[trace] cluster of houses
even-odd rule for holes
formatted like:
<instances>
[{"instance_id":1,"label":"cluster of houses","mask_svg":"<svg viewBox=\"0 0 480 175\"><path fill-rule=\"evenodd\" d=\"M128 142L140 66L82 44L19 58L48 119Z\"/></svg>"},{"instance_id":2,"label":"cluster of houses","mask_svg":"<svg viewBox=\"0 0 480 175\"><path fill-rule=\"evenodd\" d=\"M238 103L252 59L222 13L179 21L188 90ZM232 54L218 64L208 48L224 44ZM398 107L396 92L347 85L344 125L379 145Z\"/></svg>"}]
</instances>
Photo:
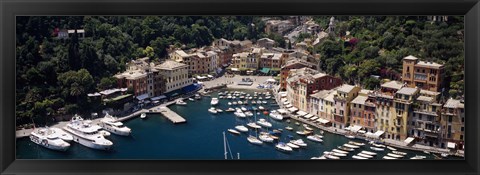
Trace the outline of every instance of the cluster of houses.
<instances>
[{"instance_id":1,"label":"cluster of houses","mask_svg":"<svg viewBox=\"0 0 480 175\"><path fill-rule=\"evenodd\" d=\"M313 118L318 123L340 129L345 129L354 132L361 132L366 136L379 133L385 138L411 142L415 140L418 143L430 146L454 149L463 149L465 132L464 125L465 120L463 100L450 99L446 100L441 98L442 83L444 76L444 66L438 63L421 61L413 56L408 56L403 59L402 81L389 81L382 84L380 89L372 90L363 89L358 86L343 84L341 79L316 71L314 66L307 63L298 62L293 65L285 65L282 70L282 77L279 89L284 91L282 100L289 111L294 112L300 117Z\"/></svg>"}]
</instances>

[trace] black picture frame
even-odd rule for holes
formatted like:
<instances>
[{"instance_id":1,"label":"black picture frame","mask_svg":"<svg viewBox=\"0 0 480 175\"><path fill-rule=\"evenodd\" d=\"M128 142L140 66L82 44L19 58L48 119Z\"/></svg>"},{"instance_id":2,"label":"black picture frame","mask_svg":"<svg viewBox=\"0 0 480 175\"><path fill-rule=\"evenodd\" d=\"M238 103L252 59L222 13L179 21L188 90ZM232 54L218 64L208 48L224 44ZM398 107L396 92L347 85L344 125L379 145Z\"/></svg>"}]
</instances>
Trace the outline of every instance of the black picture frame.
<instances>
[{"instance_id":1,"label":"black picture frame","mask_svg":"<svg viewBox=\"0 0 480 175\"><path fill-rule=\"evenodd\" d=\"M314 1L310 0L206 0L202 1L184 0L139 1L127 0L82 1L78 0L0 0L1 25L0 94L0 174L432 174L479 174L479 129L479 102L478 85L480 78L479 70L480 48L479 42L480 38L480 4L478 0L321 0ZM244 161L240 160L230 161L177 161L153 160L15 160L15 92L15 19L16 15L465 15L465 51L466 133L465 160L447 160L437 161L433 160L415 161L396 160L386 161L377 160L363 161L348 160L334 161Z\"/></svg>"}]
</instances>

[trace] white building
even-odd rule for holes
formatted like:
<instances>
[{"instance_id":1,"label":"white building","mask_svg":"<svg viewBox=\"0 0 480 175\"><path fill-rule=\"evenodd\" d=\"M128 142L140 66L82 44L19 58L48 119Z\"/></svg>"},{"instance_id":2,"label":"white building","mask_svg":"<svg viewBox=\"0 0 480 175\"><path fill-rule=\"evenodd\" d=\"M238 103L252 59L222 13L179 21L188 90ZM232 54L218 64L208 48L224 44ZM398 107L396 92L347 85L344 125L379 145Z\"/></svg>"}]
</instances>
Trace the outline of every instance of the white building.
<instances>
[{"instance_id":1,"label":"white building","mask_svg":"<svg viewBox=\"0 0 480 175\"><path fill-rule=\"evenodd\" d=\"M166 89L166 93L179 89L180 89L189 85L193 84L193 83L192 79L188 78L188 66L185 64L176 62L172 60L168 60L156 67L159 71L160 69L160 74L163 75L166 81L165 85Z\"/></svg>"}]
</instances>

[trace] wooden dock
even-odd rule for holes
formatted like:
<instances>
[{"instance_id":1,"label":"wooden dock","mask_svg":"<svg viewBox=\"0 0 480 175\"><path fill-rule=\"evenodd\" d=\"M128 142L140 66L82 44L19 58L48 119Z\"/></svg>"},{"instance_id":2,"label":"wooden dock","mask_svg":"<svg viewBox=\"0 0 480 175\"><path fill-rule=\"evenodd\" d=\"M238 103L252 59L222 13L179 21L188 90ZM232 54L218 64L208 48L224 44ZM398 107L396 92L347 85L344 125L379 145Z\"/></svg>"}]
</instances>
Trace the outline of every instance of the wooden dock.
<instances>
[{"instance_id":1,"label":"wooden dock","mask_svg":"<svg viewBox=\"0 0 480 175\"><path fill-rule=\"evenodd\" d=\"M174 124L179 123L183 123L187 121L182 117L173 111L166 107L160 107L160 108L159 112L174 123Z\"/></svg>"},{"instance_id":2,"label":"wooden dock","mask_svg":"<svg viewBox=\"0 0 480 175\"><path fill-rule=\"evenodd\" d=\"M118 121L123 121L131 119L135 117L138 117L142 114L140 113L155 114L161 114L174 123L174 124L179 123L185 123L186 121L185 119L173 111L168 108L167 106L174 104L175 104L175 101L171 101L164 104L147 109L143 109L135 112L126 116L118 118Z\"/></svg>"}]
</instances>

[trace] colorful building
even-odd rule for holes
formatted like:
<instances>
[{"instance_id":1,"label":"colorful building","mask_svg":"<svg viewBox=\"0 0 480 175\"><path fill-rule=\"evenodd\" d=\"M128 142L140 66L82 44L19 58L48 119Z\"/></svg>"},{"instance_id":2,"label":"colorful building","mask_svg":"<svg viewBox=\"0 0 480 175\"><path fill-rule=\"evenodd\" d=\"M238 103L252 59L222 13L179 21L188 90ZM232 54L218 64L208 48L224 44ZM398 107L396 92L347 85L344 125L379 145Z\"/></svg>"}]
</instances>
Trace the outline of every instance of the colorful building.
<instances>
[{"instance_id":1,"label":"colorful building","mask_svg":"<svg viewBox=\"0 0 480 175\"><path fill-rule=\"evenodd\" d=\"M308 68L316 70L317 66L315 64L308 62L304 60L298 59L292 59L288 61L287 61L285 65L281 67L280 74L281 74L280 81L280 89L282 90L286 90L287 85L287 81L286 81L289 75L290 70L295 69Z\"/></svg>"},{"instance_id":2,"label":"colorful building","mask_svg":"<svg viewBox=\"0 0 480 175\"><path fill-rule=\"evenodd\" d=\"M402 81L409 87L416 87L427 90L434 91L438 92L442 90L443 81L444 77L444 65L433 62L426 61L419 61L419 59L411 55L403 58Z\"/></svg>"},{"instance_id":3,"label":"colorful building","mask_svg":"<svg viewBox=\"0 0 480 175\"><path fill-rule=\"evenodd\" d=\"M441 123L441 135L443 139L441 141L441 147L446 147L450 149L463 149L464 145L465 133L465 117L464 104L462 100L449 99L443 106L442 112Z\"/></svg>"},{"instance_id":4,"label":"colorful building","mask_svg":"<svg viewBox=\"0 0 480 175\"><path fill-rule=\"evenodd\" d=\"M392 138L396 140L405 140L407 137L407 122L410 115L413 111L413 103L419 95L420 90L417 88L403 87L395 93L393 101L393 105L395 110L394 115L390 115L390 128L388 128L387 133L390 133Z\"/></svg>"},{"instance_id":5,"label":"colorful building","mask_svg":"<svg viewBox=\"0 0 480 175\"><path fill-rule=\"evenodd\" d=\"M192 79L188 77L188 65L171 60L166 60L165 62L155 67L164 78L166 82L165 85L165 93L171 92L193 84L193 83Z\"/></svg>"},{"instance_id":6,"label":"colorful building","mask_svg":"<svg viewBox=\"0 0 480 175\"><path fill-rule=\"evenodd\" d=\"M332 122L334 127L342 129L350 125L350 121L352 120L350 116L350 108L351 102L354 98L358 96L358 94L361 89L360 87L350 85L346 84L343 84L342 86L337 89L337 94L333 96L334 104L333 115L334 118Z\"/></svg>"}]
</instances>

